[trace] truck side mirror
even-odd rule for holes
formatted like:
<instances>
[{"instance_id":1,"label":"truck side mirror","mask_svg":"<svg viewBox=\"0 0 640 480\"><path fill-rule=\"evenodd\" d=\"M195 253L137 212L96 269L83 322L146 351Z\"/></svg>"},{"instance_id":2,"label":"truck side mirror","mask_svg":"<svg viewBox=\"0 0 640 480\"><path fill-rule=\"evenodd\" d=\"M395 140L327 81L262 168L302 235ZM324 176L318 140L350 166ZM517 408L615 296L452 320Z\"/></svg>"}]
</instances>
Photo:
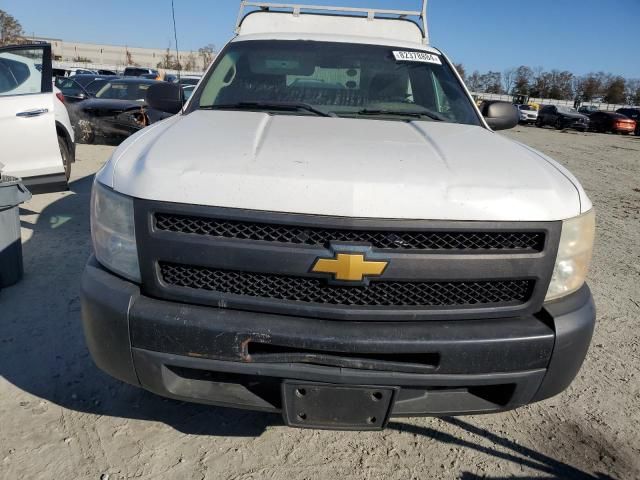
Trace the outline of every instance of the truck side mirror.
<instances>
[{"instance_id":1,"label":"truck side mirror","mask_svg":"<svg viewBox=\"0 0 640 480\"><path fill-rule=\"evenodd\" d=\"M160 82L150 86L146 94L146 102L149 107L160 111L172 114L177 114L182 108L185 102L181 86L178 84L164 82Z\"/></svg>"},{"instance_id":2,"label":"truck side mirror","mask_svg":"<svg viewBox=\"0 0 640 480\"><path fill-rule=\"evenodd\" d=\"M517 108L509 102L497 101L492 102L484 102L481 108L481 112L490 128L494 130L501 130L510 129L516 126L519 121L519 113Z\"/></svg>"}]
</instances>

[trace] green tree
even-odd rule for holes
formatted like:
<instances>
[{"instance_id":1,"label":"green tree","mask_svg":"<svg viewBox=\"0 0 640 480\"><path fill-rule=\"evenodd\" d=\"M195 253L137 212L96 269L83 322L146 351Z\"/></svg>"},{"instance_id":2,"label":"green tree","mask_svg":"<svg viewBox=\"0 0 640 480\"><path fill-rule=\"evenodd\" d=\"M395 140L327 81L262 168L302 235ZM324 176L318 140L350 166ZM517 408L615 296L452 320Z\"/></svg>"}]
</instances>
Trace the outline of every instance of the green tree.
<instances>
[{"instance_id":1,"label":"green tree","mask_svg":"<svg viewBox=\"0 0 640 480\"><path fill-rule=\"evenodd\" d=\"M605 89L604 101L607 103L616 104L621 104L625 102L625 92L626 82L624 78L620 76L616 76L608 83Z\"/></svg>"},{"instance_id":2,"label":"green tree","mask_svg":"<svg viewBox=\"0 0 640 480\"><path fill-rule=\"evenodd\" d=\"M528 95L530 92L531 84L533 80L533 71L530 67L522 65L517 68L515 72L514 84L512 89L512 93L518 95Z\"/></svg>"},{"instance_id":3,"label":"green tree","mask_svg":"<svg viewBox=\"0 0 640 480\"><path fill-rule=\"evenodd\" d=\"M16 43L20 43L23 39L23 30L19 21L5 11L0 9L0 46L2 46Z\"/></svg>"}]
</instances>

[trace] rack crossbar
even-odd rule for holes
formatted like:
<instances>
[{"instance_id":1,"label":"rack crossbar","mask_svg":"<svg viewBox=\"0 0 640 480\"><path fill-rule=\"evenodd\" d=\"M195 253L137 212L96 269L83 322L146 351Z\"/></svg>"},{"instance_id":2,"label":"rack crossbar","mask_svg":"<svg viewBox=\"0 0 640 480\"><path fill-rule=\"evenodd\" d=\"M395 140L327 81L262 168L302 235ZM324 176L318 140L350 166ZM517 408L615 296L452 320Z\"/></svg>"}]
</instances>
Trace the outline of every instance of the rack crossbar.
<instances>
[{"instance_id":1,"label":"rack crossbar","mask_svg":"<svg viewBox=\"0 0 640 480\"><path fill-rule=\"evenodd\" d=\"M236 26L236 31L238 34L242 22L245 16L245 10L248 8L257 8L264 11L279 10L290 10L295 15L304 14L303 10L309 11L322 12L335 12L349 14L353 13L362 14L366 14L368 19L380 18L381 15L391 15L396 16L400 19L404 19L408 17L416 17L420 19L425 43L428 43L427 10L427 0L422 0L422 11L367 8L298 4L277 3L253 1L242 0Z\"/></svg>"}]
</instances>

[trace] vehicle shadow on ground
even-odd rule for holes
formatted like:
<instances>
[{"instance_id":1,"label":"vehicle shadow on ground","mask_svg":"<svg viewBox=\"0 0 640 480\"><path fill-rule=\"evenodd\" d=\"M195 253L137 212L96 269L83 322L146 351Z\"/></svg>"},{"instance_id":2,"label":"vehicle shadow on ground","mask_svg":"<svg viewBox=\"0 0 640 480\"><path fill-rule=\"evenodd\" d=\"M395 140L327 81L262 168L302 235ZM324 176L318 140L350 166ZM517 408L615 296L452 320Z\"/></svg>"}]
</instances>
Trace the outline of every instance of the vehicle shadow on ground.
<instances>
[{"instance_id":1,"label":"vehicle shadow on ground","mask_svg":"<svg viewBox=\"0 0 640 480\"><path fill-rule=\"evenodd\" d=\"M0 376L25 392L73 411L116 417L162 422L183 433L216 436L260 436L269 425L282 424L280 416L191 404L160 398L135 387L124 384L103 373L93 364L85 344L81 323L79 294L81 273L91 252L89 216L90 193L93 175L72 182L70 186L73 194L63 196L43 209L35 225L28 220L38 212L28 205L20 210L23 215L22 227L33 232L31 237L24 245L25 278L18 285L0 291Z\"/></svg>"},{"instance_id":2,"label":"vehicle shadow on ground","mask_svg":"<svg viewBox=\"0 0 640 480\"><path fill-rule=\"evenodd\" d=\"M465 440L461 436L457 436L431 428L395 422L389 424L389 428L426 437L442 443L449 444L482 453L495 458L500 461L507 461L536 471L549 476L541 478L549 480L553 479L562 480L570 479L581 480L615 480L611 476L600 473L593 475L537 451L521 445L509 439L473 425L459 418L445 417L442 421L460 430L461 434L472 434L489 441L494 446L487 446L477 442ZM488 477L484 475L480 476L470 472L463 472L459 478L463 480L471 480L481 479L497 480L507 479L515 480L532 478L528 476Z\"/></svg>"},{"instance_id":3,"label":"vehicle shadow on ground","mask_svg":"<svg viewBox=\"0 0 640 480\"><path fill-rule=\"evenodd\" d=\"M269 427L283 425L280 415L259 413L185 403L161 398L137 388L122 383L101 372L93 363L86 347L81 325L79 292L81 274L90 252L89 200L93 176L88 176L70 183L73 194L63 196L45 208L34 225L23 219L23 226L32 231L32 237L24 244L25 262L25 279L16 286L0 291L0 376L25 392L72 411L119 418L145 420L163 423L184 434L232 437L258 437ZM446 418L446 422L461 434L455 435L432 428L392 422L388 428L423 436L444 443L459 446L491 456L501 461L512 461L556 478L605 479L610 477L589 475L569 465L458 419ZM482 437L496 447L489 447L462 439L470 433ZM28 217L37 213L28 206L21 211ZM470 473L462 473L464 480L479 478Z\"/></svg>"}]
</instances>

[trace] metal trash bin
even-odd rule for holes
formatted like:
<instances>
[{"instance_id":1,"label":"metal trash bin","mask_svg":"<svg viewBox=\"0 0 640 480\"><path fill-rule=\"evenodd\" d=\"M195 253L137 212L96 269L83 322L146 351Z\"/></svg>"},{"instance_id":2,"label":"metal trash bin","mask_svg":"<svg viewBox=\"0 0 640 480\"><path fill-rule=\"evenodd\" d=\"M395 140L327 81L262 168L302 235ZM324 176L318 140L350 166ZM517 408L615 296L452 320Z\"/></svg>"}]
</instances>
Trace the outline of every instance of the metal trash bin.
<instances>
[{"instance_id":1,"label":"metal trash bin","mask_svg":"<svg viewBox=\"0 0 640 480\"><path fill-rule=\"evenodd\" d=\"M21 182L19 178L0 175L0 289L17 283L23 277L23 264L21 234L19 211L20 204L31 199L31 194Z\"/></svg>"}]
</instances>

